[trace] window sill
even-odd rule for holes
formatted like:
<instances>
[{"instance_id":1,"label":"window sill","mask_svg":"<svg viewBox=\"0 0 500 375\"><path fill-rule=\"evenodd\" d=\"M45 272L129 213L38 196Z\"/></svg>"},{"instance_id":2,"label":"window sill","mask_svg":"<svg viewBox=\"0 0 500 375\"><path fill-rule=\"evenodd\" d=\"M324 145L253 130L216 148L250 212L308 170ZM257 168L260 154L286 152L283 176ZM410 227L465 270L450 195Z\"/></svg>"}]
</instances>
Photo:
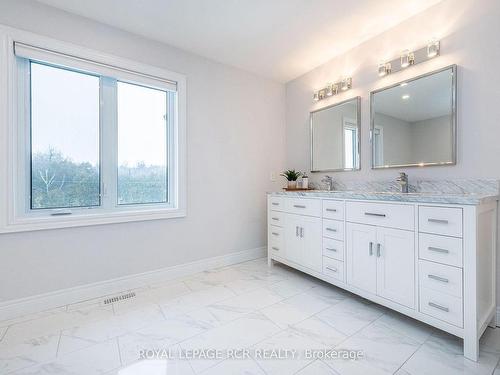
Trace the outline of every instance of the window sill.
<instances>
[{"instance_id":1,"label":"window sill","mask_svg":"<svg viewBox=\"0 0 500 375\"><path fill-rule=\"evenodd\" d=\"M50 216L38 217L30 217L14 218L5 225L0 228L0 233L6 233L32 231L77 227L134 222L186 217L186 210L177 208L163 208L158 209L131 211L127 211L108 213L91 213L77 214L73 216L55 217Z\"/></svg>"}]
</instances>

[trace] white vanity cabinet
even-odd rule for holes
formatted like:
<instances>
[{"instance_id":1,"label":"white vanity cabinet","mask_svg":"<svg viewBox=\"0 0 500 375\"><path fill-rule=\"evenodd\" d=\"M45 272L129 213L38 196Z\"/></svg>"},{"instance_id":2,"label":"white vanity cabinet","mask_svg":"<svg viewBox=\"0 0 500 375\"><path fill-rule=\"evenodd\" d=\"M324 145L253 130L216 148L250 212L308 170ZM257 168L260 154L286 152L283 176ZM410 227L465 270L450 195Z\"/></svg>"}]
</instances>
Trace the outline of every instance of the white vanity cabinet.
<instances>
[{"instance_id":1,"label":"white vanity cabinet","mask_svg":"<svg viewBox=\"0 0 500 375\"><path fill-rule=\"evenodd\" d=\"M319 272L322 270L322 255L321 232L321 219L317 217L311 217L292 214L286 214L285 219L284 243L285 245L285 257L292 261Z\"/></svg>"},{"instance_id":2,"label":"white vanity cabinet","mask_svg":"<svg viewBox=\"0 0 500 375\"><path fill-rule=\"evenodd\" d=\"M332 192L300 195L281 193L268 195L268 262L278 261L392 309L460 337L464 338L464 356L477 361L479 339L488 325L495 323L496 306L495 275L497 201L495 197L484 202L475 202L468 204L430 203L422 196L418 202L399 202L348 198L332 199Z\"/></svg>"},{"instance_id":3,"label":"white vanity cabinet","mask_svg":"<svg viewBox=\"0 0 500 375\"><path fill-rule=\"evenodd\" d=\"M348 222L346 227L347 245L347 284L411 308L415 306L415 266L414 233L409 231Z\"/></svg>"}]
</instances>

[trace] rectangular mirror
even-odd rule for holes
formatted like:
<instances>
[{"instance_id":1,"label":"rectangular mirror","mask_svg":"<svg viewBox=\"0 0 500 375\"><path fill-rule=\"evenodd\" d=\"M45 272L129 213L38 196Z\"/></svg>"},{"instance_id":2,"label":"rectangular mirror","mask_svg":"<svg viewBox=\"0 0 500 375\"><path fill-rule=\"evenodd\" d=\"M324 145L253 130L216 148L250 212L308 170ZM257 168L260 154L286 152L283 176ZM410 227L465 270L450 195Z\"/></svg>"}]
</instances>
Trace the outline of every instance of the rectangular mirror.
<instances>
[{"instance_id":1,"label":"rectangular mirror","mask_svg":"<svg viewBox=\"0 0 500 375\"><path fill-rule=\"evenodd\" d=\"M310 116L311 146L311 172L340 171L358 170L360 167L360 97L357 97L311 112Z\"/></svg>"},{"instance_id":2,"label":"rectangular mirror","mask_svg":"<svg viewBox=\"0 0 500 375\"><path fill-rule=\"evenodd\" d=\"M456 164L456 66L454 65L375 91L371 93L371 132L372 154L372 169L417 166L446 165Z\"/></svg>"}]
</instances>

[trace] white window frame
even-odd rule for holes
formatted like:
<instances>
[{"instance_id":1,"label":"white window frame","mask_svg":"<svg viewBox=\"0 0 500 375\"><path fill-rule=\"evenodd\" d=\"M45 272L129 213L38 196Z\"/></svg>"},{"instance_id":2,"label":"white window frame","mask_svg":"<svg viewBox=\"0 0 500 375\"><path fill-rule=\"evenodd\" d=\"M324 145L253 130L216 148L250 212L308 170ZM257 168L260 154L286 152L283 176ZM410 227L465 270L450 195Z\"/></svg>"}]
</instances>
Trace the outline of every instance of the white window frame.
<instances>
[{"instance_id":1,"label":"white window frame","mask_svg":"<svg viewBox=\"0 0 500 375\"><path fill-rule=\"evenodd\" d=\"M0 93L0 109L5 115L0 120L0 136L1 156L4 161L0 166L0 190L1 206L5 207L0 214L0 233L127 222L184 217L186 213L186 79L184 75L114 56L104 54L81 47L7 27L0 26L0 82L8 91ZM55 209L31 210L29 197L31 193L29 182L29 155L31 151L26 141L29 137L29 106L25 105L22 94L26 90L19 87L20 75L26 72L19 64L19 58L14 55L14 42L34 46L61 54L61 61L49 61L54 65L65 65L71 68L82 69L64 62L65 55L82 59L83 67L86 61L98 62L106 76L121 81L161 89L171 89L171 81L176 83L176 103L170 103L176 110L168 115L170 140L168 150L168 203L142 204L119 204L106 199L106 189L113 189L112 199L116 198L116 171L110 171L111 165L117 156L116 136L113 147L102 150L103 137L110 137L109 128L100 127L100 158L108 163L100 163L101 183L101 206L88 208ZM106 85L101 85L101 95L111 95L106 90ZM57 216L51 215L58 212L71 212L71 215ZM108 178L107 186L102 186L104 172ZM114 116L110 111L101 111L100 115ZM109 176L115 177L113 182Z\"/></svg>"}]
</instances>

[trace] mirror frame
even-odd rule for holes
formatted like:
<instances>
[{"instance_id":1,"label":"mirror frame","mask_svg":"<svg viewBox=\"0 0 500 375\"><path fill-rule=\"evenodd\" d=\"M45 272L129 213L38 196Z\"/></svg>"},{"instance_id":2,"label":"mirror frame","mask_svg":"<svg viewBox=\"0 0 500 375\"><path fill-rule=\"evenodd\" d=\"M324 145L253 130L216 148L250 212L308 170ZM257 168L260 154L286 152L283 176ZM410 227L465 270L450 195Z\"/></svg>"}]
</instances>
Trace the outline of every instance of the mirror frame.
<instances>
[{"instance_id":1,"label":"mirror frame","mask_svg":"<svg viewBox=\"0 0 500 375\"><path fill-rule=\"evenodd\" d=\"M318 109L310 112L310 173L331 172L354 171L361 170L361 96L356 96ZM357 139L358 147L358 164L357 168L349 168L331 169L313 170L313 156L314 152L313 139L314 132L313 125L313 114L321 111L348 103L355 101L357 107L356 114L356 122L358 135Z\"/></svg>"},{"instance_id":2,"label":"mirror frame","mask_svg":"<svg viewBox=\"0 0 500 375\"><path fill-rule=\"evenodd\" d=\"M448 166L457 164L457 65L453 64L418 76L398 82L389 86L384 87L370 92L370 134L371 156L371 169L384 169L410 167L437 166ZM445 162L432 162L382 166L375 166L375 160L374 156L375 152L373 141L373 135L375 123L374 100L374 95L380 92L396 87L405 82L410 82L451 69L452 73L452 111L451 117L452 125L452 152L451 161Z\"/></svg>"}]
</instances>

